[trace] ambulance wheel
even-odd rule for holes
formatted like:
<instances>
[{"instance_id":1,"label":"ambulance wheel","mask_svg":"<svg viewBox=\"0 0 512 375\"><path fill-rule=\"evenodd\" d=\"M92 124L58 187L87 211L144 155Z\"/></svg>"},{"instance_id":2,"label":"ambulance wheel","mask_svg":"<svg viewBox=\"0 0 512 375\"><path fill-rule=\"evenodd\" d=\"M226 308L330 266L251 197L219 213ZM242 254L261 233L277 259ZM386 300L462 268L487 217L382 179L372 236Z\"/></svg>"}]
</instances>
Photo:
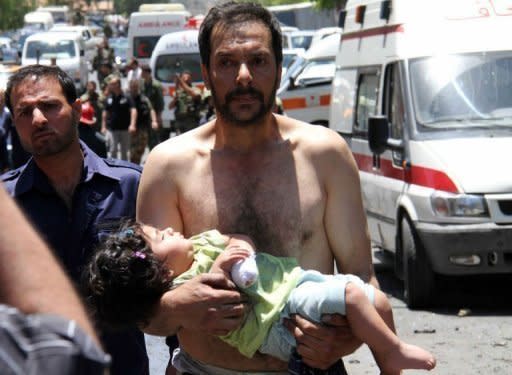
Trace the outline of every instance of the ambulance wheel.
<instances>
[{"instance_id":1,"label":"ambulance wheel","mask_svg":"<svg viewBox=\"0 0 512 375\"><path fill-rule=\"evenodd\" d=\"M430 262L421 243L408 218L404 217L401 223L401 247L403 259L404 298L408 308L421 308L429 306L433 302L434 288L434 274L432 270Z\"/></svg>"}]
</instances>

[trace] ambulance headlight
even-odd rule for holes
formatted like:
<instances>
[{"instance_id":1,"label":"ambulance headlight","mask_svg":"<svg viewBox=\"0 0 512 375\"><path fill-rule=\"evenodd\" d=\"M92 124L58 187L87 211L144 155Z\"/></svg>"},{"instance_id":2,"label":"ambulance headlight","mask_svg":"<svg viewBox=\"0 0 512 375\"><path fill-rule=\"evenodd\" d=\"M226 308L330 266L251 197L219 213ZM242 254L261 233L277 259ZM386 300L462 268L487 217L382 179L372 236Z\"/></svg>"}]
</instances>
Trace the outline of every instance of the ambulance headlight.
<instances>
[{"instance_id":1,"label":"ambulance headlight","mask_svg":"<svg viewBox=\"0 0 512 375\"><path fill-rule=\"evenodd\" d=\"M488 217L489 214L486 202L482 196L461 194L454 194L436 191L431 195L431 202L434 213L439 216L448 217Z\"/></svg>"}]
</instances>

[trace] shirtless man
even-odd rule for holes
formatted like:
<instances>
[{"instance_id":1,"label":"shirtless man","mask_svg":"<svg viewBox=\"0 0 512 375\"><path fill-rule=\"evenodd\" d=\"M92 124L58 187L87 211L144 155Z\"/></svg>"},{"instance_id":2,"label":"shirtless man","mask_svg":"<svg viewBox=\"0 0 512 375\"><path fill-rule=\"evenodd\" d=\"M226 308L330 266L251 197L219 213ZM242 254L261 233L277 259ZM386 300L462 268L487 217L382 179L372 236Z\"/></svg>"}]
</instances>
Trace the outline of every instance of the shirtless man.
<instances>
[{"instance_id":1,"label":"shirtless man","mask_svg":"<svg viewBox=\"0 0 512 375\"><path fill-rule=\"evenodd\" d=\"M296 257L303 268L332 274L335 262L341 272L355 274L377 286L372 264L367 224L362 205L358 172L349 148L338 134L324 127L310 125L271 113L281 73L281 36L277 21L260 5L233 2L212 8L202 23L199 39L203 77L214 98L217 118L194 130L160 144L151 153L144 167L137 203L137 219L160 228L171 226L187 237L212 228L225 232L247 234L253 238L258 249L275 255ZM233 285L217 276L209 275L165 294L158 316L147 329L148 333L164 335L178 332L181 349L187 353L187 358L220 367L257 372L286 370L286 364L262 355L247 359L214 336L197 333L199 329L215 335L225 333L240 323L243 312L241 296L234 290L222 290ZM328 316L329 326L312 324L299 317L287 323L298 342L298 352L309 366L326 369L342 356L351 353L358 345L341 316ZM186 366L182 372L202 373Z\"/></svg>"}]
</instances>

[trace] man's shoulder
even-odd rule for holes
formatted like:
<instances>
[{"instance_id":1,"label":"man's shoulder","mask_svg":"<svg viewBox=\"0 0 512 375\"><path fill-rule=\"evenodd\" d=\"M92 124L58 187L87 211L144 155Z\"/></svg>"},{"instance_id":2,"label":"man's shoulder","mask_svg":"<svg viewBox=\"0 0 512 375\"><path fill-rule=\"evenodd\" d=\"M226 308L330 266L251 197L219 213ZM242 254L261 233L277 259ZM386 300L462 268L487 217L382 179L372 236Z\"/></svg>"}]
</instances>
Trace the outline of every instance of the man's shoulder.
<instances>
[{"instance_id":1,"label":"man's shoulder","mask_svg":"<svg viewBox=\"0 0 512 375\"><path fill-rule=\"evenodd\" d=\"M0 181L1 181L5 184L11 183L15 183L19 178L24 168L24 165L16 169L8 171L0 175Z\"/></svg>"},{"instance_id":2,"label":"man's shoulder","mask_svg":"<svg viewBox=\"0 0 512 375\"><path fill-rule=\"evenodd\" d=\"M132 174L138 176L142 173L142 168L140 165L129 162L124 160L112 158L106 158L102 159L106 165L113 173L120 174L128 174L128 175Z\"/></svg>"},{"instance_id":3,"label":"man's shoulder","mask_svg":"<svg viewBox=\"0 0 512 375\"><path fill-rule=\"evenodd\" d=\"M161 89L162 87L162 83L160 81L153 79L151 83L151 84L154 88Z\"/></svg>"},{"instance_id":4,"label":"man's shoulder","mask_svg":"<svg viewBox=\"0 0 512 375\"><path fill-rule=\"evenodd\" d=\"M284 116L278 116L281 118L279 121L282 134L293 143L297 146L298 150L317 152L335 151L339 152L344 150L348 147L343 137L334 130L322 125L315 125L307 123L291 118Z\"/></svg>"},{"instance_id":5,"label":"man's shoulder","mask_svg":"<svg viewBox=\"0 0 512 375\"><path fill-rule=\"evenodd\" d=\"M325 126L307 123L293 118L281 115L276 115L280 129L291 136L299 137L301 140L315 142L317 137L325 138L329 139L336 140L342 139L338 133L331 129Z\"/></svg>"}]
</instances>

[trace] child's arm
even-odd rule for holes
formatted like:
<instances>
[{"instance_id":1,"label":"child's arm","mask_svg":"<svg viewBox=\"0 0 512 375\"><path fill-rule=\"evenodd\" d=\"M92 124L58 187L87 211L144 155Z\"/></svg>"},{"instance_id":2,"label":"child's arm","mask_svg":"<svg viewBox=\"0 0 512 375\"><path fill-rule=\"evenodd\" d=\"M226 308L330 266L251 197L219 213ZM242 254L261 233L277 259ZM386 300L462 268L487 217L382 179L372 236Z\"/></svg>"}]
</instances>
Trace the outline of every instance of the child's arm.
<instances>
[{"instance_id":1,"label":"child's arm","mask_svg":"<svg viewBox=\"0 0 512 375\"><path fill-rule=\"evenodd\" d=\"M254 259L255 249L254 243L249 237L242 235L224 235L227 243L225 251L218 256L211 268L209 272L217 272L224 273L227 277L232 279L239 288L246 288L252 285L256 280L258 276L258 271L256 263Z\"/></svg>"}]
</instances>

